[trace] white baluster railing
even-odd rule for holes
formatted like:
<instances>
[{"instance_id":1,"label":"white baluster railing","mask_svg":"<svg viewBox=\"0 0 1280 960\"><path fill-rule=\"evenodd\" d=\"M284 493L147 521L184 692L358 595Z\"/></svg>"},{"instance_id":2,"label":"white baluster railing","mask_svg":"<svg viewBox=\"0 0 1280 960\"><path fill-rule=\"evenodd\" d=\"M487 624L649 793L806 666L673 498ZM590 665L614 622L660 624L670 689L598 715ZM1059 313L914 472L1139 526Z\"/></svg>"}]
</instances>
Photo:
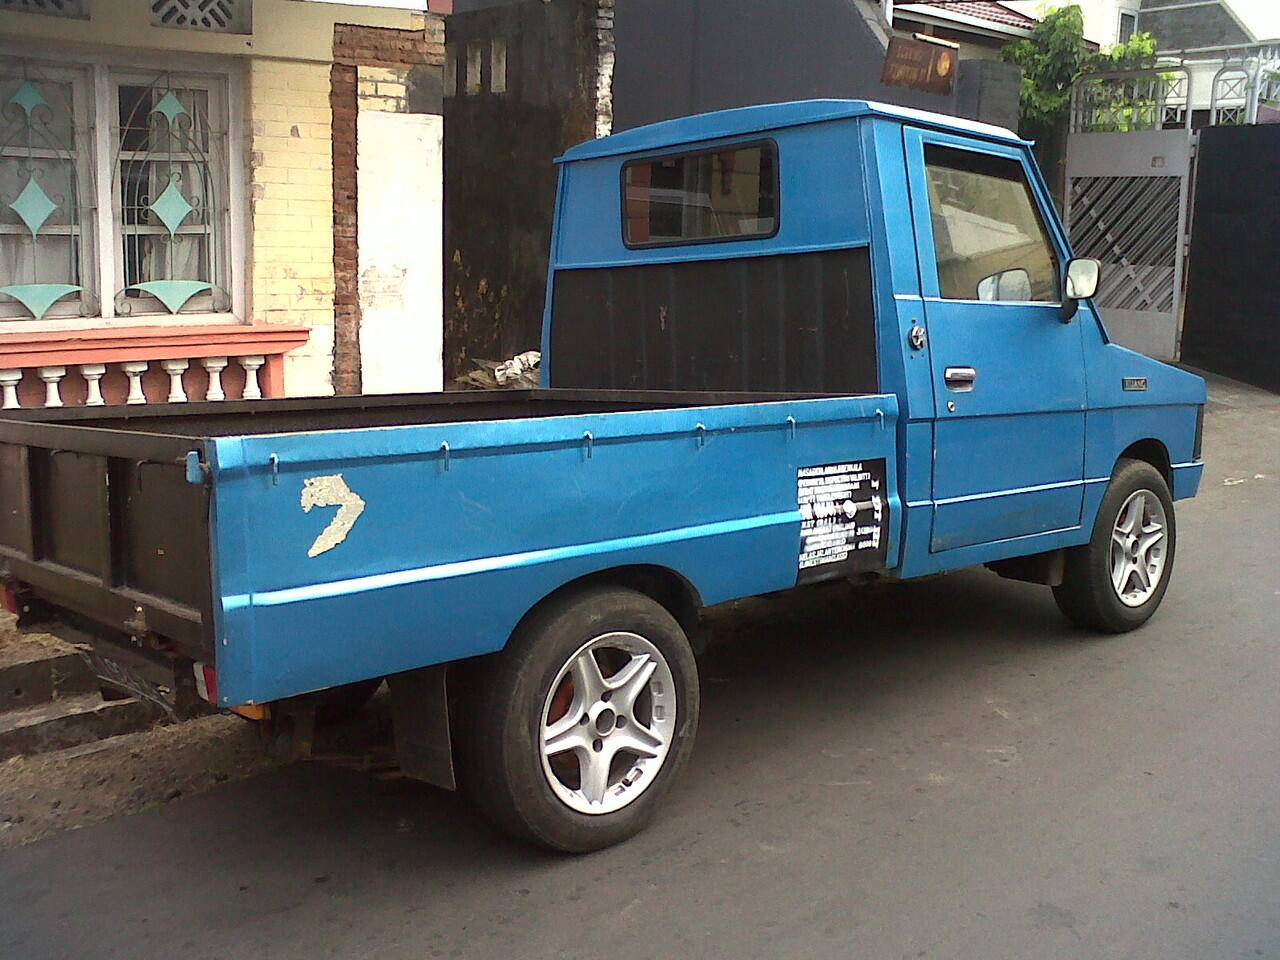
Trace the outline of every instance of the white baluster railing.
<instances>
[{"instance_id":1,"label":"white baluster railing","mask_svg":"<svg viewBox=\"0 0 1280 960\"><path fill-rule=\"evenodd\" d=\"M105 400L101 392L100 382L106 371L106 364L89 364L80 366L80 372L86 383L87 392L85 406L105 406Z\"/></svg>"},{"instance_id":2,"label":"white baluster railing","mask_svg":"<svg viewBox=\"0 0 1280 960\"><path fill-rule=\"evenodd\" d=\"M246 400L256 400L263 399L258 377L258 372L265 362L265 356L258 355L256 356L246 356L238 358L238 362L245 372L245 383L242 398Z\"/></svg>"},{"instance_id":3,"label":"white baluster railing","mask_svg":"<svg viewBox=\"0 0 1280 960\"><path fill-rule=\"evenodd\" d=\"M66 374L66 367L38 367L38 376L46 385L45 400L44 407L49 408L59 408L64 406L61 394L60 385Z\"/></svg>"},{"instance_id":4,"label":"white baluster railing","mask_svg":"<svg viewBox=\"0 0 1280 960\"><path fill-rule=\"evenodd\" d=\"M167 378L167 403L186 403L192 400L218 402L228 400L228 386L224 379L227 371L237 366L243 371L244 380L238 399L254 401L264 398L262 371L269 357L259 355L223 356L72 364L0 369L0 409L11 410L29 407L60 408L72 403L92 407L102 407L112 403L142 405L154 402L148 399L147 390L155 398L162 382L161 375ZM201 368L208 379L204 386L187 382L187 374ZM83 401L79 389L69 388L63 392L69 375L84 382ZM19 391L24 382L44 385L43 397L31 390ZM121 372L127 379L127 396L118 376ZM232 380L232 397L236 382Z\"/></svg>"},{"instance_id":5,"label":"white baluster railing","mask_svg":"<svg viewBox=\"0 0 1280 960\"><path fill-rule=\"evenodd\" d=\"M23 370L19 369L0 370L0 409L18 409L20 405L17 389L24 376Z\"/></svg>"},{"instance_id":6,"label":"white baluster railing","mask_svg":"<svg viewBox=\"0 0 1280 960\"><path fill-rule=\"evenodd\" d=\"M170 387L167 399L168 403L187 403L188 399L183 382L183 377L189 366L189 361L185 359L171 359L161 361L162 370L170 377Z\"/></svg>"},{"instance_id":7,"label":"white baluster railing","mask_svg":"<svg viewBox=\"0 0 1280 960\"><path fill-rule=\"evenodd\" d=\"M208 375L208 384L205 397L205 401L222 401L226 398L222 383L222 374L229 362L227 357L206 357L201 362Z\"/></svg>"},{"instance_id":8,"label":"white baluster railing","mask_svg":"<svg viewBox=\"0 0 1280 960\"><path fill-rule=\"evenodd\" d=\"M142 378L149 366L148 361L128 361L121 365L123 370L129 379L129 392L125 404L132 405L147 404L147 399L143 389Z\"/></svg>"}]
</instances>

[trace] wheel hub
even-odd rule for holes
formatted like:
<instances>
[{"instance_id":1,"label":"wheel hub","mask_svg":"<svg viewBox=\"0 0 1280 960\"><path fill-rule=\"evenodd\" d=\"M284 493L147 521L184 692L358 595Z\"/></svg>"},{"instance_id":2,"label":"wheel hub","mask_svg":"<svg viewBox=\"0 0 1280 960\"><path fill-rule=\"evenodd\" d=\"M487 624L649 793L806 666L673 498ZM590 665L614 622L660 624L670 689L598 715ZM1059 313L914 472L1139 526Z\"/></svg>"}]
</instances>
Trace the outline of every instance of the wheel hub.
<instances>
[{"instance_id":1,"label":"wheel hub","mask_svg":"<svg viewBox=\"0 0 1280 960\"><path fill-rule=\"evenodd\" d=\"M1137 607L1147 602L1157 592L1166 566L1167 523L1164 505L1151 490L1137 490L1124 501L1117 515L1112 531L1111 582L1117 596L1126 606Z\"/></svg>"},{"instance_id":2,"label":"wheel hub","mask_svg":"<svg viewBox=\"0 0 1280 960\"><path fill-rule=\"evenodd\" d=\"M607 736L616 730L618 717L616 713L605 703L598 703L592 708L594 713L592 720L596 733L602 736Z\"/></svg>"},{"instance_id":3,"label":"wheel hub","mask_svg":"<svg viewBox=\"0 0 1280 960\"><path fill-rule=\"evenodd\" d=\"M675 734L676 704L672 671L660 650L651 642L635 633L618 632L599 636L580 647L558 673L545 700L541 720L541 760L547 782L558 799L576 811L589 814L610 814L630 804L653 782L667 756Z\"/></svg>"}]
</instances>

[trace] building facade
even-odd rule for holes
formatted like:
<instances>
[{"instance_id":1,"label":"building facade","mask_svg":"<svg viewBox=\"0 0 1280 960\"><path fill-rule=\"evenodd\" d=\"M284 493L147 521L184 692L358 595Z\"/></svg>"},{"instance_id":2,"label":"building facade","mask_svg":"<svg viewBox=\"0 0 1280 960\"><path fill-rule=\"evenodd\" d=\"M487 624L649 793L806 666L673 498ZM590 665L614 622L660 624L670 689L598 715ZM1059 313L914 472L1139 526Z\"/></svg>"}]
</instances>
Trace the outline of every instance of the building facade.
<instances>
[{"instance_id":1,"label":"building facade","mask_svg":"<svg viewBox=\"0 0 1280 960\"><path fill-rule=\"evenodd\" d=\"M0 0L0 405L14 407L153 402L357 392L367 378L375 390L427 389L440 386L443 20L435 13L290 0ZM385 184L411 171L416 178L397 189Z\"/></svg>"},{"instance_id":2,"label":"building facade","mask_svg":"<svg viewBox=\"0 0 1280 960\"><path fill-rule=\"evenodd\" d=\"M1004 0L1006 5L1024 14L1038 17L1050 10L1070 5L1080 7L1084 22L1084 34L1086 39L1105 48L1124 42L1140 29L1136 23L1141 0Z\"/></svg>"}]
</instances>

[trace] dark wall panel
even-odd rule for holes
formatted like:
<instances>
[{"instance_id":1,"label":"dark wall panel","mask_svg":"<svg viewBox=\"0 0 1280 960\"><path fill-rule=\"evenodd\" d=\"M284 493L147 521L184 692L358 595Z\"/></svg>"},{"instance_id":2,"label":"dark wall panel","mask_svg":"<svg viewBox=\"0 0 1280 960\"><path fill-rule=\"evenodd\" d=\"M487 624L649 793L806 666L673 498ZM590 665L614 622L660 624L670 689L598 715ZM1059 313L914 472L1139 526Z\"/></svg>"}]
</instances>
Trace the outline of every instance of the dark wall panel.
<instances>
[{"instance_id":1,"label":"dark wall panel","mask_svg":"<svg viewBox=\"0 0 1280 960\"><path fill-rule=\"evenodd\" d=\"M1205 128L1201 132L1195 189L1195 200L1181 358L1193 366L1280 392L1280 310L1277 306L1275 279L1280 238L1280 125Z\"/></svg>"},{"instance_id":2,"label":"dark wall panel","mask_svg":"<svg viewBox=\"0 0 1280 960\"><path fill-rule=\"evenodd\" d=\"M766 257L563 271L556 273L550 367L552 387L714 391L876 393L878 382L869 250L864 248Z\"/></svg>"},{"instance_id":3,"label":"dark wall panel","mask_svg":"<svg viewBox=\"0 0 1280 960\"><path fill-rule=\"evenodd\" d=\"M618 0L615 13L617 54L613 88L614 130L621 130L672 117L752 104L824 97L869 99L1011 125L1016 123L1018 68L999 63L973 70L973 63L964 62L954 96L939 96L880 84L885 49L851 0L645 0ZM1012 110L1006 92L1013 87Z\"/></svg>"},{"instance_id":4,"label":"dark wall panel","mask_svg":"<svg viewBox=\"0 0 1280 960\"><path fill-rule=\"evenodd\" d=\"M567 148L594 136L596 50L594 4L583 0L531 1L452 15L446 23L447 43L457 67L456 95L445 97L445 326L446 380L472 370L472 359L500 360L539 346L557 170L552 160ZM506 92L493 93L489 55L495 38L507 43ZM465 95L464 77L467 49L478 44L484 64L481 89Z\"/></svg>"}]
</instances>

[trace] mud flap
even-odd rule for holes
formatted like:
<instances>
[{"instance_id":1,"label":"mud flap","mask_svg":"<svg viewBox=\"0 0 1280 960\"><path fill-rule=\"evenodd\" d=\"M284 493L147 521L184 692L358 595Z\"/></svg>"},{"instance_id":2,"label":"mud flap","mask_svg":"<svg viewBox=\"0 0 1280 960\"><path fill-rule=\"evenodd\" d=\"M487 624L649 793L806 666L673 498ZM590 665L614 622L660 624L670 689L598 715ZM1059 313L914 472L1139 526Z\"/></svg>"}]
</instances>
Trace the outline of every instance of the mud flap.
<instances>
[{"instance_id":1,"label":"mud flap","mask_svg":"<svg viewBox=\"0 0 1280 960\"><path fill-rule=\"evenodd\" d=\"M390 676L388 682L391 693L396 754L403 774L449 790L457 789L453 763L446 681L446 665L441 664Z\"/></svg>"},{"instance_id":2,"label":"mud flap","mask_svg":"<svg viewBox=\"0 0 1280 960\"><path fill-rule=\"evenodd\" d=\"M985 566L1003 578L1032 583L1053 586L1062 585L1064 573L1064 552L1061 548L1049 552L988 562Z\"/></svg>"}]
</instances>

